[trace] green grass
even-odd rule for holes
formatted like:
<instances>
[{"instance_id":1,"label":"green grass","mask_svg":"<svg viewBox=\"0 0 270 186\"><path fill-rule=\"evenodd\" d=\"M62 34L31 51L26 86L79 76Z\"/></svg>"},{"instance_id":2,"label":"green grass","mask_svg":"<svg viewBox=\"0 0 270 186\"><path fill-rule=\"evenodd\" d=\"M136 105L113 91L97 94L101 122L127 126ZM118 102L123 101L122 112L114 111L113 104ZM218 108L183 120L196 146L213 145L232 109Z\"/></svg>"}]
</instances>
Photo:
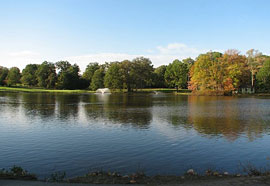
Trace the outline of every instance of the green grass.
<instances>
[{"instance_id":1,"label":"green grass","mask_svg":"<svg viewBox=\"0 0 270 186\"><path fill-rule=\"evenodd\" d=\"M67 90L49 89L38 88L22 87L1 87L0 85L0 91L13 92L37 92L37 93L41 92L48 93L93 93L96 91L84 90ZM146 89L141 89L133 90L133 93L137 93L135 92L142 93L147 93L157 91L157 92L170 93L174 93L182 95L189 95L191 91L190 91L186 89L179 89L177 93L176 90L177 89L169 88L144 88ZM114 89L116 90L111 90L112 93L120 93L127 92L127 90L125 89L119 90L121 89Z\"/></svg>"},{"instance_id":2,"label":"green grass","mask_svg":"<svg viewBox=\"0 0 270 186\"><path fill-rule=\"evenodd\" d=\"M176 90L177 89L169 88L145 88L143 89L139 89L136 91L141 92L152 92L156 91L161 92L175 92Z\"/></svg>"},{"instance_id":3,"label":"green grass","mask_svg":"<svg viewBox=\"0 0 270 186\"><path fill-rule=\"evenodd\" d=\"M174 88L146 88L142 89L138 89L137 91L135 89L134 92L151 92L157 91L158 92L168 93L183 94L187 94L191 93L191 91L187 89L178 89L178 93L177 90Z\"/></svg>"},{"instance_id":4,"label":"green grass","mask_svg":"<svg viewBox=\"0 0 270 186\"><path fill-rule=\"evenodd\" d=\"M89 93L94 92L96 91L80 90L65 90L49 89L33 88L17 87L0 87L0 91L15 92L37 92L54 93Z\"/></svg>"}]
</instances>

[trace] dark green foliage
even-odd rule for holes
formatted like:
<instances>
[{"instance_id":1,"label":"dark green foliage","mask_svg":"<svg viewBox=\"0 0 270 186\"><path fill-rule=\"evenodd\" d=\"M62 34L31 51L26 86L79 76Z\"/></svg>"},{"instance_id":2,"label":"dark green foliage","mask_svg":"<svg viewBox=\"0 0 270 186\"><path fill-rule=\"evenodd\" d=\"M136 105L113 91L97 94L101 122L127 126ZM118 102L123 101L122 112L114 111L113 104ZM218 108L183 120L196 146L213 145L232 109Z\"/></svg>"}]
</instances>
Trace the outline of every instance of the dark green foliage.
<instances>
[{"instance_id":1,"label":"dark green foliage","mask_svg":"<svg viewBox=\"0 0 270 186\"><path fill-rule=\"evenodd\" d=\"M195 61L191 58L185 58L187 59L183 59L182 62L187 65L188 69L189 71L190 69L194 63Z\"/></svg>"},{"instance_id":2,"label":"dark green foliage","mask_svg":"<svg viewBox=\"0 0 270 186\"><path fill-rule=\"evenodd\" d=\"M134 88L136 89L140 88L151 87L152 83L152 76L154 69L152 63L148 58L140 57L139 58L135 58L132 62L131 66L130 75L132 78L132 83Z\"/></svg>"},{"instance_id":3,"label":"dark green foliage","mask_svg":"<svg viewBox=\"0 0 270 186\"><path fill-rule=\"evenodd\" d=\"M36 74L37 69L38 71L38 66L40 65L34 64L28 64L22 72L22 75L21 82L26 85L31 86L36 86L38 82Z\"/></svg>"},{"instance_id":4,"label":"dark green foliage","mask_svg":"<svg viewBox=\"0 0 270 186\"><path fill-rule=\"evenodd\" d=\"M103 68L98 68L100 69L96 70L93 76L91 81L90 88L92 90L97 90L99 88L104 88L104 79L105 73Z\"/></svg>"},{"instance_id":5,"label":"dark green foliage","mask_svg":"<svg viewBox=\"0 0 270 186\"><path fill-rule=\"evenodd\" d=\"M55 65L52 63L45 61L39 66L37 71L36 74L38 82L38 86L40 87L47 88L54 88L57 79L56 78L56 74Z\"/></svg>"},{"instance_id":6,"label":"dark green foliage","mask_svg":"<svg viewBox=\"0 0 270 186\"><path fill-rule=\"evenodd\" d=\"M60 61L55 64L56 68L60 70L60 72L62 72L67 71L70 66L71 68L71 64L67 61Z\"/></svg>"},{"instance_id":7,"label":"dark green foliage","mask_svg":"<svg viewBox=\"0 0 270 186\"><path fill-rule=\"evenodd\" d=\"M181 89L187 88L188 74L188 68L187 64L183 63L182 62L178 60L174 60L173 63L169 64L166 69L165 76L165 80L168 86L173 88L174 87L179 88L183 88Z\"/></svg>"},{"instance_id":8,"label":"dark green foliage","mask_svg":"<svg viewBox=\"0 0 270 186\"><path fill-rule=\"evenodd\" d=\"M9 71L8 68L7 68L0 66L0 85L5 85L4 79L5 81L7 77Z\"/></svg>"},{"instance_id":9,"label":"dark green foliage","mask_svg":"<svg viewBox=\"0 0 270 186\"><path fill-rule=\"evenodd\" d=\"M90 82L91 82L93 76L96 70L98 70L100 67L98 63L89 63L86 68L85 72L84 72L82 77Z\"/></svg>"},{"instance_id":10,"label":"dark green foliage","mask_svg":"<svg viewBox=\"0 0 270 186\"><path fill-rule=\"evenodd\" d=\"M113 89L122 89L123 87L123 80L121 74L121 66L119 62L115 62L111 63L105 75L104 82L105 87Z\"/></svg>"},{"instance_id":11,"label":"dark green foliage","mask_svg":"<svg viewBox=\"0 0 270 186\"><path fill-rule=\"evenodd\" d=\"M264 63L262 68L259 71L256 76L256 78L258 81L258 87L260 90L261 91L270 91L270 59L267 59Z\"/></svg>"},{"instance_id":12,"label":"dark green foliage","mask_svg":"<svg viewBox=\"0 0 270 186\"><path fill-rule=\"evenodd\" d=\"M87 80L81 77L80 76L79 81L77 87L77 89L88 89L90 85L90 82Z\"/></svg>"},{"instance_id":13,"label":"dark green foliage","mask_svg":"<svg viewBox=\"0 0 270 186\"><path fill-rule=\"evenodd\" d=\"M9 86L15 85L20 82L21 75L20 73L20 69L16 67L12 67L9 71L7 77L7 82Z\"/></svg>"},{"instance_id":14,"label":"dark green foliage","mask_svg":"<svg viewBox=\"0 0 270 186\"><path fill-rule=\"evenodd\" d=\"M58 74L57 87L57 88L64 89L75 89L79 88L80 81L79 72L80 71L79 66L75 64L73 65L66 61L61 61L56 63L57 68L60 70Z\"/></svg>"},{"instance_id":15,"label":"dark green foliage","mask_svg":"<svg viewBox=\"0 0 270 186\"><path fill-rule=\"evenodd\" d=\"M131 73L130 73L132 68L132 64L129 60L125 60L120 63L120 75L123 82L123 88L127 89L129 93L131 90L132 92L133 79L132 81Z\"/></svg>"},{"instance_id":16,"label":"dark green foliage","mask_svg":"<svg viewBox=\"0 0 270 186\"><path fill-rule=\"evenodd\" d=\"M161 65L163 66L160 66L154 70L153 76L152 79L153 83L153 87L160 88L164 88L166 87L165 78L165 74L167 66L165 65Z\"/></svg>"}]
</instances>

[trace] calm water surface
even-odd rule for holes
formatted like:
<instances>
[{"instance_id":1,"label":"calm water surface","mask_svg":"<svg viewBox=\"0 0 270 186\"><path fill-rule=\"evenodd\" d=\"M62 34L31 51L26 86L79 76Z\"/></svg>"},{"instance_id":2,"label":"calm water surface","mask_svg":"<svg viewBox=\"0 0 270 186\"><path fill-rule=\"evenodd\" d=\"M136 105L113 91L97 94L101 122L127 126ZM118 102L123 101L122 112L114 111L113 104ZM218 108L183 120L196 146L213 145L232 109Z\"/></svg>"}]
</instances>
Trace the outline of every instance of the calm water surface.
<instances>
[{"instance_id":1,"label":"calm water surface","mask_svg":"<svg viewBox=\"0 0 270 186\"><path fill-rule=\"evenodd\" d=\"M125 94L100 95L92 94L79 95L73 94L21 93L10 93L0 92L0 168L8 168L14 165L19 165L41 177L45 177L56 171L65 171L70 176L82 175L90 171L99 169L131 173L139 169L150 175L157 174L181 174L191 167L202 171L208 168L214 168L231 172L237 172L239 163L251 162L257 166L265 166L270 156L270 99L259 97L238 98L234 97L212 97L178 96L170 94L135 94L131 95Z\"/></svg>"}]
</instances>

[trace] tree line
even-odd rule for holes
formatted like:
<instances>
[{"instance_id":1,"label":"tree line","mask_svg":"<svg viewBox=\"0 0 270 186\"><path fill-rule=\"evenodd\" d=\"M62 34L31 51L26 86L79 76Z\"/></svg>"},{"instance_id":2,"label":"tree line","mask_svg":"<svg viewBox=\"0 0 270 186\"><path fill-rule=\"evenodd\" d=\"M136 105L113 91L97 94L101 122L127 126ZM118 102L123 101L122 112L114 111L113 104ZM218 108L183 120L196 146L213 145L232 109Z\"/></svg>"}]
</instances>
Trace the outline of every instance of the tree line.
<instances>
[{"instance_id":1,"label":"tree line","mask_svg":"<svg viewBox=\"0 0 270 186\"><path fill-rule=\"evenodd\" d=\"M112 89L126 89L130 91L143 88L164 88L189 89L196 93L225 94L229 94L241 88L256 88L257 91L264 92L270 91L270 57L263 54L256 50L252 49L242 56L238 50L229 50L224 53L210 51L204 54L200 54L195 60L188 58L181 61L177 59L168 65L164 65L154 68L149 58L139 57L132 60L126 60L119 62L114 62L102 64L95 62L88 64L84 73L81 76L79 65L72 64L67 61L61 61L54 63L45 61L41 64L29 64L20 72L20 68L14 67L10 68L0 67L0 85L13 86L20 84L24 86L35 87L40 87L50 89L86 89L95 90L106 87Z\"/></svg>"}]
</instances>

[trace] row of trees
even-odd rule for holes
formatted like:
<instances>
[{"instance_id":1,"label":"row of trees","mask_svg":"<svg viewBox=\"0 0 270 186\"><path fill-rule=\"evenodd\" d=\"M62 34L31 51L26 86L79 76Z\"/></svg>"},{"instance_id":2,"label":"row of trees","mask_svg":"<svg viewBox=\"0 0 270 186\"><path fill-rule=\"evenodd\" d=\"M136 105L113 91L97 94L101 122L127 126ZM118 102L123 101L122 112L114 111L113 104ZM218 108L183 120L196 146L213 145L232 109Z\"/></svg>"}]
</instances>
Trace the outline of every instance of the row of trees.
<instances>
[{"instance_id":1,"label":"row of trees","mask_svg":"<svg viewBox=\"0 0 270 186\"><path fill-rule=\"evenodd\" d=\"M132 60L133 61L126 60L119 62L114 62L102 64L94 63L89 63L84 73L80 75L80 70L79 66L75 64L73 65L66 61L60 61L56 63L51 63L46 61L39 65L37 64L29 64L20 72L19 68L15 67L10 68L0 67L0 84L3 85L13 86L18 84L22 84L25 86L64 89L87 89L95 90L99 88L107 87L113 89L126 89L131 92L135 89L153 87L163 88L168 87L187 88L188 74L190 66L194 62L190 57L183 62L176 60L167 66L163 65L155 69L148 58L140 57Z\"/></svg>"},{"instance_id":2,"label":"row of trees","mask_svg":"<svg viewBox=\"0 0 270 186\"><path fill-rule=\"evenodd\" d=\"M40 65L36 64L28 64L22 72L16 67L9 68L0 67L0 84L5 85L12 86L20 83L26 86L63 89L88 89L95 90L99 88L107 87L111 89L126 89L130 91L141 88L179 88L184 89L188 88L195 92L205 93L210 92L216 94L226 94L236 90L242 87L247 87L256 88L261 91L270 91L270 57L262 54L256 50L251 50L247 51L247 55L241 55L239 51L235 50L227 50L224 54L217 52L209 52L198 56L195 60L188 58L181 61L176 59L168 65L164 65L154 68L151 61L147 58L141 57L131 60L125 60L121 62L114 62L102 64L94 63L89 63L84 73L80 76L80 69L78 65L73 65L66 61L60 61L56 63L44 62Z\"/></svg>"},{"instance_id":3,"label":"row of trees","mask_svg":"<svg viewBox=\"0 0 270 186\"><path fill-rule=\"evenodd\" d=\"M247 55L241 55L239 51L235 50L227 50L224 54L217 52L208 52L208 53L199 55L194 64L191 68L189 73L191 78L189 82L189 89L193 90L193 92L216 94L229 94L242 88L246 88L255 89L258 91L264 91L262 92L270 91L270 57L265 55L256 50L252 49L247 52Z\"/></svg>"}]
</instances>

